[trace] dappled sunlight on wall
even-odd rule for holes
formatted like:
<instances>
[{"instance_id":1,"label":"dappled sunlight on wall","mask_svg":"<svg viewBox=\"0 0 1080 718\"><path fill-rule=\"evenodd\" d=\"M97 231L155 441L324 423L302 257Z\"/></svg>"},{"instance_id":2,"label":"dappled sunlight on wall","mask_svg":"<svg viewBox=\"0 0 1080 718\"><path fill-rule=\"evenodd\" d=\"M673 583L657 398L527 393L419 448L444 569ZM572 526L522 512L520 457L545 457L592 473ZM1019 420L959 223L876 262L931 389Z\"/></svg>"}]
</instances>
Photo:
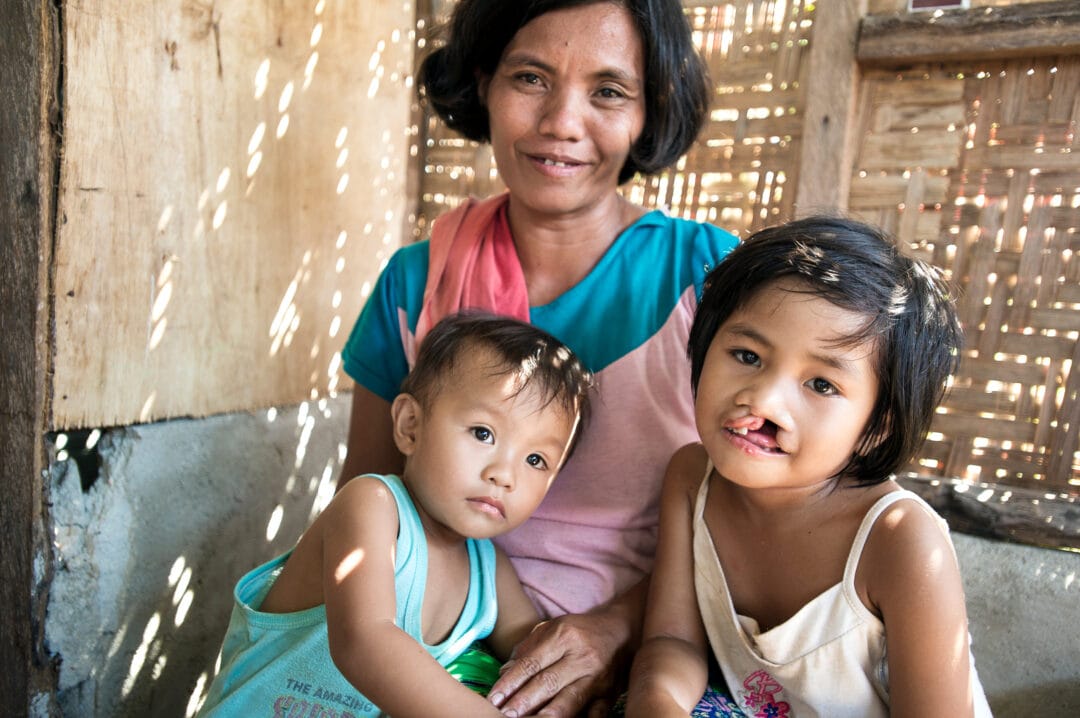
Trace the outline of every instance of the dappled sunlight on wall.
<instances>
[{"instance_id":1,"label":"dappled sunlight on wall","mask_svg":"<svg viewBox=\"0 0 1080 718\"><path fill-rule=\"evenodd\" d=\"M801 149L805 79L815 11L813 2L777 0L755 3L699 3L688 0L684 3L696 43L706 60L715 86L711 114L695 146L670 169L649 177L637 177L621 189L634 202L650 207L666 207L672 214L713 223L742 236L765 225L791 218ZM456 206L469 195L486 196L503 189L489 147L465 140L447 129L431 112L424 117L423 171L416 236L425 237L431 221L448 208ZM439 16L417 24L420 32L444 21L453 3L446 2ZM421 36L418 47L430 40Z\"/></svg>"},{"instance_id":2,"label":"dappled sunlight on wall","mask_svg":"<svg viewBox=\"0 0 1080 718\"><path fill-rule=\"evenodd\" d=\"M868 71L864 79L859 122L863 130L850 199L851 211L895 233L904 249L944 269L960 290L958 304L966 341L962 364L920 457L911 468L921 473L981 483L1001 483L1059 497L1080 497L1080 327L1080 265L1076 257L1080 228L1080 158L1075 151L1077 112L1080 100L1080 57L987 61ZM1043 519L1064 522L1064 516Z\"/></svg>"},{"instance_id":3,"label":"dappled sunlight on wall","mask_svg":"<svg viewBox=\"0 0 1080 718\"><path fill-rule=\"evenodd\" d=\"M107 426L294 403L335 393L345 380L338 351L376 276L400 241L407 210L405 188L411 131L414 8L411 2L367 4L325 0L268 7L245 4L198 6L176 0L132 9L118 0L96 0L71 8L65 21L70 68L67 74L56 281L57 291L53 427ZM107 18L131 16L115 30Z\"/></svg>"},{"instance_id":4,"label":"dappled sunlight on wall","mask_svg":"<svg viewBox=\"0 0 1080 718\"><path fill-rule=\"evenodd\" d=\"M53 547L57 567L51 589L47 638L50 650L61 657L60 702L65 715L194 715L218 669L217 656L231 610L233 586L243 573L288 548L330 500L346 453L343 442L349 409L348 396L307 401L293 407L215 417L198 421L179 420L125 429L60 433L52 438ZM91 469L100 473L90 482Z\"/></svg>"}]
</instances>

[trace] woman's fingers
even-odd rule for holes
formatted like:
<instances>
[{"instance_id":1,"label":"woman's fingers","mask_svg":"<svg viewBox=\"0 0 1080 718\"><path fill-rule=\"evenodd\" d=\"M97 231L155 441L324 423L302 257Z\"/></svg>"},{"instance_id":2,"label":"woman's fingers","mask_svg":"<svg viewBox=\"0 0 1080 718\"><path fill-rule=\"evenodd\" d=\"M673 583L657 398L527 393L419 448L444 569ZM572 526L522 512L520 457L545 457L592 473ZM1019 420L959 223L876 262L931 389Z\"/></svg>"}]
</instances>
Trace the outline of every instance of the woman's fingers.
<instances>
[{"instance_id":1,"label":"woman's fingers","mask_svg":"<svg viewBox=\"0 0 1080 718\"><path fill-rule=\"evenodd\" d=\"M523 716L532 713L569 718L578 714L595 698L612 686L614 656L618 648L595 621L585 616L565 616L541 625L515 650L513 659L504 666L501 676L493 686L489 698L508 716Z\"/></svg>"}]
</instances>

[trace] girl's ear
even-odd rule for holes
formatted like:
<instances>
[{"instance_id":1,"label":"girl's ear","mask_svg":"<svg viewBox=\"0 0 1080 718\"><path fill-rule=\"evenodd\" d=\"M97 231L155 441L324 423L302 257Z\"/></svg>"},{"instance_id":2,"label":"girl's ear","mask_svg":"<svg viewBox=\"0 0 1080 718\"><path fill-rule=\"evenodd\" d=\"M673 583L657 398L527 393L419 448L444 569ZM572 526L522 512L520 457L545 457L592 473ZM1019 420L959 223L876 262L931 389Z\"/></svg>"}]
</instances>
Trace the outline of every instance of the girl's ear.
<instances>
[{"instance_id":1,"label":"girl's ear","mask_svg":"<svg viewBox=\"0 0 1080 718\"><path fill-rule=\"evenodd\" d=\"M391 406L391 413L393 428L393 438L398 449L404 456L408 456L415 452L417 446L422 415L422 409L417 399L410 394L402 393L397 396Z\"/></svg>"}]
</instances>

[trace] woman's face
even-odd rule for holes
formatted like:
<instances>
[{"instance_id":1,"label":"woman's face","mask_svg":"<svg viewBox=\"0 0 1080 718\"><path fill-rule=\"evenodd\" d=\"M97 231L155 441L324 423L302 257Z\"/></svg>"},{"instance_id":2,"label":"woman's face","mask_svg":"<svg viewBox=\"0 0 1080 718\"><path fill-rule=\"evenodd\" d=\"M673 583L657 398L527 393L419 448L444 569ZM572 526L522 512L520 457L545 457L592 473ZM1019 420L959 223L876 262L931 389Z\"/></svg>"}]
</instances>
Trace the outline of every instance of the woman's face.
<instances>
[{"instance_id":1,"label":"woman's face","mask_svg":"<svg viewBox=\"0 0 1080 718\"><path fill-rule=\"evenodd\" d=\"M606 1L548 12L523 26L508 44L492 77L481 78L480 93L489 115L491 142L499 172L510 191L515 204L543 214L567 215L585 211L614 196L620 172L632 146L643 130L645 118L645 86L642 43L631 17L624 8Z\"/></svg>"}]
</instances>

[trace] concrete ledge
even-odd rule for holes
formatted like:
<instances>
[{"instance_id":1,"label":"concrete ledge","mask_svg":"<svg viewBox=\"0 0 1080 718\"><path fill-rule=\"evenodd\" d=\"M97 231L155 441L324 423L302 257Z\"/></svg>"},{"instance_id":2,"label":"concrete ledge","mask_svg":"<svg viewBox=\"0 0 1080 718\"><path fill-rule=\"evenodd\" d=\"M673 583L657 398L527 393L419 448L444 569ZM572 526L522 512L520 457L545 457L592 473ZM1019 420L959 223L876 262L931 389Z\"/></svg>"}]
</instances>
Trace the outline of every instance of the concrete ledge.
<instances>
[{"instance_id":1,"label":"concrete ledge","mask_svg":"<svg viewBox=\"0 0 1080 718\"><path fill-rule=\"evenodd\" d=\"M996 718L1024 717L1036 715L1080 715L1080 661L1077 657L1080 644L1080 553L1035 547L968 536L954 532L953 536L964 581L976 666Z\"/></svg>"}]
</instances>

